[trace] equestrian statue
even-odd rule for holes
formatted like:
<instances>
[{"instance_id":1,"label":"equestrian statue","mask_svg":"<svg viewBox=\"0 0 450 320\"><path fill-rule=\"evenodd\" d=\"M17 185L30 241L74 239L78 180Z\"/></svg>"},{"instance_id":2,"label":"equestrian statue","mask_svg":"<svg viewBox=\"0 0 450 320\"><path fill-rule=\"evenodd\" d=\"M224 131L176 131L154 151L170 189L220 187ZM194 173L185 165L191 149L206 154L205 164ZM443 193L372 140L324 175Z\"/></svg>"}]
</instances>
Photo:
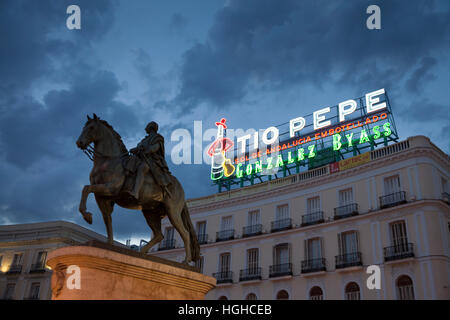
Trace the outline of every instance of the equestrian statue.
<instances>
[{"instance_id":1,"label":"equestrian statue","mask_svg":"<svg viewBox=\"0 0 450 320\"><path fill-rule=\"evenodd\" d=\"M87 116L88 120L84 126L81 134L76 143L90 158L93 162L93 167L90 173L90 185L85 185L82 191L79 209L85 221L92 224L92 214L86 210L87 199L90 193L94 194L98 206L103 216L108 236L108 243L113 244L113 235L111 215L115 204L125 208L142 211L147 223L153 232L152 240L140 249L142 253L146 253L155 245L162 241L164 237L161 231L161 219L167 216L183 240L186 254L184 263L196 262L200 257L200 249L195 231L191 221L188 209L186 204L184 191L180 183L171 173L165 160L164 139L158 132L158 124L152 121L146 127L147 136L134 148L129 153L120 136L106 121L94 114L92 118Z\"/></svg>"}]
</instances>

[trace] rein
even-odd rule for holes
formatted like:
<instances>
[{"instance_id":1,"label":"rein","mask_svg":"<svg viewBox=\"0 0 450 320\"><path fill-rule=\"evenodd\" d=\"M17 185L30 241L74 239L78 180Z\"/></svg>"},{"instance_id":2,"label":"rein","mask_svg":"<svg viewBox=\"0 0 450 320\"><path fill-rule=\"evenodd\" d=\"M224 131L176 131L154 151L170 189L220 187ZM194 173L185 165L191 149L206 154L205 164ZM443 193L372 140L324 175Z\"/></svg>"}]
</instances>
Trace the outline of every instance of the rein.
<instances>
[{"instance_id":1,"label":"rein","mask_svg":"<svg viewBox=\"0 0 450 320\"><path fill-rule=\"evenodd\" d=\"M91 161L94 161L94 156L104 158L114 158L110 156L107 156L97 151L90 144L85 148L87 149L82 150L87 156ZM121 158L125 156L127 156L130 154L128 152L121 154L119 157Z\"/></svg>"}]
</instances>

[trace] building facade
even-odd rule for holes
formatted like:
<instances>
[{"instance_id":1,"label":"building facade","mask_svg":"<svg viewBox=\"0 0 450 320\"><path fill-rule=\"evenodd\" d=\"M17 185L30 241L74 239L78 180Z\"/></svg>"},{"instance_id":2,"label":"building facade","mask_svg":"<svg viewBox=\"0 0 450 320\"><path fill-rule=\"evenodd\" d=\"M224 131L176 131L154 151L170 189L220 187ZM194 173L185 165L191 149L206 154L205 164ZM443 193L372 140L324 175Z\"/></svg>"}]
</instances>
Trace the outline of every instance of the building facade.
<instances>
[{"instance_id":1,"label":"building facade","mask_svg":"<svg viewBox=\"0 0 450 320\"><path fill-rule=\"evenodd\" d=\"M449 192L450 158L423 135L414 137L346 160L340 167L333 164L275 180L188 201L192 221L197 229L202 258L198 264L203 273L217 277L217 288L207 294L207 299L450 299L450 197ZM165 218L162 226L165 238L152 253L164 258L180 261L184 259L183 241ZM373 287L376 282L379 273L379 289Z\"/></svg>"},{"instance_id":2,"label":"building facade","mask_svg":"<svg viewBox=\"0 0 450 320\"><path fill-rule=\"evenodd\" d=\"M22 300L26 299L41 300L46 300L51 299L51 279L52 271L46 265L46 261L47 253L53 250L61 247L81 244L91 240L98 240L106 242L107 238L97 233L72 223L64 221L49 222L0 226L0 299L7 299Z\"/></svg>"}]
</instances>

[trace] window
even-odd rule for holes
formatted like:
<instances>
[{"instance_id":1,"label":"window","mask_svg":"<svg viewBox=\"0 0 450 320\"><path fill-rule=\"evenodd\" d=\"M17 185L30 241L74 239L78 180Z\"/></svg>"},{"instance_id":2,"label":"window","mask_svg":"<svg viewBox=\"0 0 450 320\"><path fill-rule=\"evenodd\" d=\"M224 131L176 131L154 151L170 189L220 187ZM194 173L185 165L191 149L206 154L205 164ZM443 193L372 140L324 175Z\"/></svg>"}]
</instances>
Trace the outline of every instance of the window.
<instances>
[{"instance_id":1,"label":"window","mask_svg":"<svg viewBox=\"0 0 450 320\"><path fill-rule=\"evenodd\" d=\"M260 224L260 211L258 210L253 210L255 211L250 211L248 214L248 226L254 226Z\"/></svg>"},{"instance_id":2,"label":"window","mask_svg":"<svg viewBox=\"0 0 450 320\"><path fill-rule=\"evenodd\" d=\"M339 206L343 206L348 205L353 203L353 192L352 188L347 188L349 189L341 190L339 192Z\"/></svg>"},{"instance_id":3,"label":"window","mask_svg":"<svg viewBox=\"0 0 450 320\"><path fill-rule=\"evenodd\" d=\"M257 300L257 298L256 294L252 293L250 293L246 296L245 300Z\"/></svg>"},{"instance_id":4,"label":"window","mask_svg":"<svg viewBox=\"0 0 450 320\"><path fill-rule=\"evenodd\" d=\"M310 300L323 300L323 292L321 288L317 286L314 286L310 291Z\"/></svg>"},{"instance_id":5,"label":"window","mask_svg":"<svg viewBox=\"0 0 450 320\"><path fill-rule=\"evenodd\" d=\"M15 254L13 258L12 265L13 266L17 266L22 265L23 254L21 253L17 253L19 254Z\"/></svg>"},{"instance_id":6,"label":"window","mask_svg":"<svg viewBox=\"0 0 450 320\"><path fill-rule=\"evenodd\" d=\"M47 255L47 252L43 251L41 251L37 254L36 259L36 264L39 264L41 266L45 266L46 259Z\"/></svg>"},{"instance_id":7,"label":"window","mask_svg":"<svg viewBox=\"0 0 450 320\"><path fill-rule=\"evenodd\" d=\"M228 216L226 217L222 217L221 224L221 231L231 230L233 229L232 224L232 216Z\"/></svg>"},{"instance_id":8,"label":"window","mask_svg":"<svg viewBox=\"0 0 450 320\"><path fill-rule=\"evenodd\" d=\"M197 222L197 234L200 235L205 235L206 233L206 221L200 221L202 222Z\"/></svg>"},{"instance_id":9,"label":"window","mask_svg":"<svg viewBox=\"0 0 450 320\"><path fill-rule=\"evenodd\" d=\"M277 294L276 299L279 300L287 300L289 299L289 295L287 291L285 290L280 290Z\"/></svg>"},{"instance_id":10,"label":"window","mask_svg":"<svg viewBox=\"0 0 450 320\"><path fill-rule=\"evenodd\" d=\"M311 260L318 259L322 258L322 243L321 238L314 238L312 239L308 239L305 246L305 251L306 251L305 255L307 258L307 260Z\"/></svg>"},{"instance_id":11,"label":"window","mask_svg":"<svg viewBox=\"0 0 450 320\"><path fill-rule=\"evenodd\" d=\"M348 300L360 300L360 289L357 283L353 282L349 282L345 288L345 299Z\"/></svg>"},{"instance_id":12,"label":"window","mask_svg":"<svg viewBox=\"0 0 450 320\"><path fill-rule=\"evenodd\" d=\"M231 258L230 253L224 253L220 255L219 260L219 272L224 273L225 273L230 271L230 262Z\"/></svg>"},{"instance_id":13,"label":"window","mask_svg":"<svg viewBox=\"0 0 450 320\"><path fill-rule=\"evenodd\" d=\"M286 204L282 205L280 205L276 207L276 220L278 221L286 219L289 219L289 206Z\"/></svg>"},{"instance_id":14,"label":"window","mask_svg":"<svg viewBox=\"0 0 450 320\"><path fill-rule=\"evenodd\" d=\"M384 187L385 195L387 195L395 193L400 191L400 180L398 175L393 176L389 177L388 177L384 179Z\"/></svg>"},{"instance_id":15,"label":"window","mask_svg":"<svg viewBox=\"0 0 450 320\"><path fill-rule=\"evenodd\" d=\"M401 300L414 300L414 294L413 283L410 277L405 275L403 275L398 278L396 282L398 299Z\"/></svg>"},{"instance_id":16,"label":"window","mask_svg":"<svg viewBox=\"0 0 450 320\"><path fill-rule=\"evenodd\" d=\"M29 298L32 299L39 299L40 283L38 282L34 283L32 283L30 290L30 294Z\"/></svg>"},{"instance_id":17,"label":"window","mask_svg":"<svg viewBox=\"0 0 450 320\"><path fill-rule=\"evenodd\" d=\"M0 256L0 270L1 270L2 262L2 260L3 256ZM1 272L1 271L0 271L0 272Z\"/></svg>"},{"instance_id":18,"label":"window","mask_svg":"<svg viewBox=\"0 0 450 320\"><path fill-rule=\"evenodd\" d=\"M320 198L321 197L318 196L314 197L307 199L307 214L311 214L320 211Z\"/></svg>"},{"instance_id":19,"label":"window","mask_svg":"<svg viewBox=\"0 0 450 320\"><path fill-rule=\"evenodd\" d=\"M204 259L203 255L202 257L201 255L200 259L195 262L195 265L197 269L198 269L200 273L203 273Z\"/></svg>"},{"instance_id":20,"label":"window","mask_svg":"<svg viewBox=\"0 0 450 320\"><path fill-rule=\"evenodd\" d=\"M355 253L359 251L358 247L358 232L356 231L348 231L350 232L346 232L338 234L338 241L339 251L340 255L343 255Z\"/></svg>"},{"instance_id":21,"label":"window","mask_svg":"<svg viewBox=\"0 0 450 320\"><path fill-rule=\"evenodd\" d=\"M247 250L247 269L249 270L249 274L255 274L258 272L259 260L259 249L255 248L256 249L251 249Z\"/></svg>"},{"instance_id":22,"label":"window","mask_svg":"<svg viewBox=\"0 0 450 320\"><path fill-rule=\"evenodd\" d=\"M7 300L8 300L12 299L14 294L15 288L15 283L10 283L8 284L7 285L6 290L4 295L4 299Z\"/></svg>"},{"instance_id":23,"label":"window","mask_svg":"<svg viewBox=\"0 0 450 320\"><path fill-rule=\"evenodd\" d=\"M390 224L392 245L401 250L405 247L408 242L405 221L398 221Z\"/></svg>"},{"instance_id":24,"label":"window","mask_svg":"<svg viewBox=\"0 0 450 320\"><path fill-rule=\"evenodd\" d=\"M172 227L167 227L165 233L165 240L173 240L174 238L174 228Z\"/></svg>"},{"instance_id":25,"label":"window","mask_svg":"<svg viewBox=\"0 0 450 320\"><path fill-rule=\"evenodd\" d=\"M287 244L281 244L274 247L274 264L277 265L287 264L290 263L289 244L285 243Z\"/></svg>"},{"instance_id":26,"label":"window","mask_svg":"<svg viewBox=\"0 0 450 320\"><path fill-rule=\"evenodd\" d=\"M442 177L441 179L442 191L444 193L449 193L448 183L447 179L446 179Z\"/></svg>"},{"instance_id":27,"label":"window","mask_svg":"<svg viewBox=\"0 0 450 320\"><path fill-rule=\"evenodd\" d=\"M221 296L217 299L220 300L227 300L229 299L225 296Z\"/></svg>"}]
</instances>

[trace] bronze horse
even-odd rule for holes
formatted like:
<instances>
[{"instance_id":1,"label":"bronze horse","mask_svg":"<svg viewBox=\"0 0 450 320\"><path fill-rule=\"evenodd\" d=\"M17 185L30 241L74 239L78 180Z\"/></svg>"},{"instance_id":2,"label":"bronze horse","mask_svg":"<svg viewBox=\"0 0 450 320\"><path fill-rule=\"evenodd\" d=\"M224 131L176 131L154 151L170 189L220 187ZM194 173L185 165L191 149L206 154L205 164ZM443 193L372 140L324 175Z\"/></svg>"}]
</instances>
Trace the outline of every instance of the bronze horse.
<instances>
[{"instance_id":1,"label":"bronze horse","mask_svg":"<svg viewBox=\"0 0 450 320\"><path fill-rule=\"evenodd\" d=\"M115 204L127 209L142 210L144 216L153 233L151 241L142 248L141 252L146 253L164 238L161 229L161 219L167 215L171 223L178 232L183 240L186 254L184 263L188 263L199 259L200 250L195 231L191 221L185 198L184 190L178 180L171 175L171 184L169 185L170 197L164 197L161 188L155 181L151 174L146 175L138 200L131 196L125 189L126 185L134 182L134 178L127 175L122 161L129 156L128 152L120 136L105 120L101 120L94 114L93 118L89 117L76 143L79 148L85 150L94 142L93 153L93 167L90 173L90 185L85 185L82 191L79 209L85 221L92 224L92 214L86 210L86 202L90 193L94 193L97 204L102 214L106 227L109 243L113 245L113 235L111 215Z\"/></svg>"}]
</instances>

